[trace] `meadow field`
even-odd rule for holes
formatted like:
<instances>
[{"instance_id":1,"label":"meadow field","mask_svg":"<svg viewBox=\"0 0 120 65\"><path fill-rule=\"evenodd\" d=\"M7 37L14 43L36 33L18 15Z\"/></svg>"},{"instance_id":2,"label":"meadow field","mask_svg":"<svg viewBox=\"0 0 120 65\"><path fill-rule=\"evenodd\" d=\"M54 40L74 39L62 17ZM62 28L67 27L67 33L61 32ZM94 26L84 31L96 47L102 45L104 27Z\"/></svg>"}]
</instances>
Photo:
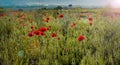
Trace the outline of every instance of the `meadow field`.
<instances>
[{"instance_id":1,"label":"meadow field","mask_svg":"<svg viewBox=\"0 0 120 65\"><path fill-rule=\"evenodd\" d=\"M120 65L120 13L114 12L108 13L103 9L82 9L76 8L76 9L56 10L41 10L21 11L5 11L4 13L0 13L0 65Z\"/></svg>"}]
</instances>

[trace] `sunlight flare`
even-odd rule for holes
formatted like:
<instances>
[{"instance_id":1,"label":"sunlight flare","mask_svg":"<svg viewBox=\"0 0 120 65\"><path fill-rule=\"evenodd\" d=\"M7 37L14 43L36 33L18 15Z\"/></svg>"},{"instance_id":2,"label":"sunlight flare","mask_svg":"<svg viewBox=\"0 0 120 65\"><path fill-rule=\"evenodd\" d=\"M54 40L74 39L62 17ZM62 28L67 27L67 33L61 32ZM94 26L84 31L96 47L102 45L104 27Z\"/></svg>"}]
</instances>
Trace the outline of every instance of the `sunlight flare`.
<instances>
[{"instance_id":1,"label":"sunlight flare","mask_svg":"<svg viewBox=\"0 0 120 65\"><path fill-rule=\"evenodd\" d=\"M110 3L112 8L120 8L120 0L111 0L111 2Z\"/></svg>"}]
</instances>

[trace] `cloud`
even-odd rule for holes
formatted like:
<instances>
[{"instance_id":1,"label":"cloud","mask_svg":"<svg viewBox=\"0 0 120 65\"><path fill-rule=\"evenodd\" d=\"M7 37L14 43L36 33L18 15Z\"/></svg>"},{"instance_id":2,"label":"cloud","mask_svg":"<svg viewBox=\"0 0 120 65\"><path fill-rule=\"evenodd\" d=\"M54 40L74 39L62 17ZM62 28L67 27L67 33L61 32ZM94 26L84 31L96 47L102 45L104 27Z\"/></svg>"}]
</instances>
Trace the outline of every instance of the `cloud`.
<instances>
[{"instance_id":1,"label":"cloud","mask_svg":"<svg viewBox=\"0 0 120 65\"><path fill-rule=\"evenodd\" d=\"M26 3L26 5L31 6L35 5L39 5L48 6L48 4L41 2L28 2L30 3Z\"/></svg>"}]
</instances>

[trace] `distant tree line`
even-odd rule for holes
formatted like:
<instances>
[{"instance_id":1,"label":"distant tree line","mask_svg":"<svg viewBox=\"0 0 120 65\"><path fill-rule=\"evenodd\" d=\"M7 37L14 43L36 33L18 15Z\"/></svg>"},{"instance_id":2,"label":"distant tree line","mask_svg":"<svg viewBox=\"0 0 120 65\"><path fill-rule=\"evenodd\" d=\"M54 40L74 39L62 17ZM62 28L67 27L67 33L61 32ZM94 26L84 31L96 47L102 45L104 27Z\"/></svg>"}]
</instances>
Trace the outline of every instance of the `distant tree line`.
<instances>
[{"instance_id":1,"label":"distant tree line","mask_svg":"<svg viewBox=\"0 0 120 65\"><path fill-rule=\"evenodd\" d=\"M0 9L0 14L4 12L3 8L1 6Z\"/></svg>"},{"instance_id":2,"label":"distant tree line","mask_svg":"<svg viewBox=\"0 0 120 65\"><path fill-rule=\"evenodd\" d=\"M63 7L59 5L56 7L52 9L57 10L67 9L67 7ZM68 8L71 8L72 6L72 4L70 4L69 3ZM42 7L42 10L46 10L48 9L44 7L43 9Z\"/></svg>"},{"instance_id":3,"label":"distant tree line","mask_svg":"<svg viewBox=\"0 0 120 65\"><path fill-rule=\"evenodd\" d=\"M57 10L67 9L72 7L72 4L69 4L68 7L63 7L59 5L52 9ZM3 13L4 11L4 10L1 6L0 8L0 13ZM43 7L42 9L38 9L41 10L47 10L49 8ZM18 11L24 11L24 9L18 9Z\"/></svg>"}]
</instances>

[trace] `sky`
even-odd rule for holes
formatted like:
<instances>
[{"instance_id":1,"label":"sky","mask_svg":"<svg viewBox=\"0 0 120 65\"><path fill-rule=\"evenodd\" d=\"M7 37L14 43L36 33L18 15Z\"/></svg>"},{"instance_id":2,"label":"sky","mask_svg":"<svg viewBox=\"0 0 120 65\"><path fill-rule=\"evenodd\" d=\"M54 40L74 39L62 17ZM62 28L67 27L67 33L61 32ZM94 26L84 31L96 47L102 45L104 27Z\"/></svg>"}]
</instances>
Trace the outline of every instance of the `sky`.
<instances>
[{"instance_id":1,"label":"sky","mask_svg":"<svg viewBox=\"0 0 120 65\"><path fill-rule=\"evenodd\" d=\"M44 6L53 5L66 5L71 4L76 5L89 6L102 6L107 5L109 0L0 0L0 6L22 6L26 5L30 6L37 5L46 5Z\"/></svg>"}]
</instances>

